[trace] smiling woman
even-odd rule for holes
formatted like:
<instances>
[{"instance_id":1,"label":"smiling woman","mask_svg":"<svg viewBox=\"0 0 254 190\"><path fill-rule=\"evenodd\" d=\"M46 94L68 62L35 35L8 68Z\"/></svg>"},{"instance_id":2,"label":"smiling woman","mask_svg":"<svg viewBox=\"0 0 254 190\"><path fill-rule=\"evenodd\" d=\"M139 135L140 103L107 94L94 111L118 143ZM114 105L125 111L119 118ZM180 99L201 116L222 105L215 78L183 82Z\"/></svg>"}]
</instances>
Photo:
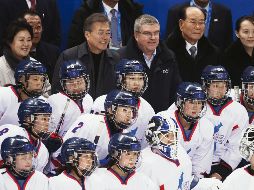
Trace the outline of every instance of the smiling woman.
<instances>
[{"instance_id":1,"label":"smiling woman","mask_svg":"<svg viewBox=\"0 0 254 190\"><path fill-rule=\"evenodd\" d=\"M4 54L0 59L0 86L3 86L9 84L15 84L14 76L14 72L17 66L20 61L25 59L29 59L29 53L32 46L33 30L31 26L24 20L19 19L12 22L7 28L4 43L5 41L3 53Z\"/></svg>"}]
</instances>

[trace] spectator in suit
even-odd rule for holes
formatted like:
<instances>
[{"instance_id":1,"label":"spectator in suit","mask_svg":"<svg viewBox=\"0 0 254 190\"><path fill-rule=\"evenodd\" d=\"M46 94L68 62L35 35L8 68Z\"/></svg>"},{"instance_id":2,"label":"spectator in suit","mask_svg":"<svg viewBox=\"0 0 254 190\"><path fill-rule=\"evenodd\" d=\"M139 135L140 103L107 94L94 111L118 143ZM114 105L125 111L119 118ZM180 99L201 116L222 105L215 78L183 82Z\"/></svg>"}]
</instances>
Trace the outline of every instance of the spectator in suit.
<instances>
[{"instance_id":1,"label":"spectator in suit","mask_svg":"<svg viewBox=\"0 0 254 190\"><path fill-rule=\"evenodd\" d=\"M37 11L42 19L43 31L42 39L47 42L52 43L59 46L60 44L60 21L58 9L56 4L56 0L1 0L0 3L0 41L3 37L3 34L6 28L12 20L14 20L22 16L25 11L29 9L32 9Z\"/></svg>"},{"instance_id":2,"label":"spectator in suit","mask_svg":"<svg viewBox=\"0 0 254 190\"><path fill-rule=\"evenodd\" d=\"M181 10L179 24L179 29L175 28L174 32L169 36L166 42L168 47L175 52L176 58L181 76L182 76L183 81L200 82L200 76L202 71L206 65L214 65L218 64L218 49L210 43L204 35L205 27L205 20L206 18L204 13L198 7L185 7Z\"/></svg>"},{"instance_id":3,"label":"spectator in suit","mask_svg":"<svg viewBox=\"0 0 254 190\"><path fill-rule=\"evenodd\" d=\"M32 46L33 30L31 26L24 20L19 19L12 22L10 24L7 28L7 31L5 37L4 43L3 56L0 57L0 86L4 86L10 84L15 84L14 73L17 66L21 60L23 60L30 59L29 54L29 52Z\"/></svg>"},{"instance_id":4,"label":"spectator in suit","mask_svg":"<svg viewBox=\"0 0 254 190\"><path fill-rule=\"evenodd\" d=\"M254 65L254 17L252 16L242 16L236 21L235 28L235 35L236 33L237 40L226 49L222 57L222 62L220 63L225 66L229 73L231 77L231 81L233 86L240 86L241 82L240 78L243 71L247 66Z\"/></svg>"},{"instance_id":5,"label":"spectator in suit","mask_svg":"<svg viewBox=\"0 0 254 190\"><path fill-rule=\"evenodd\" d=\"M231 44L233 32L232 31L233 26L232 25L232 17L230 9L220 4L214 2L210 0L191 0L181 4L179 4L169 9L168 14L166 32L166 36L167 36L173 31L175 26L178 26L179 16L180 11L185 7L190 6L194 6L204 10L205 13L206 11L206 27L204 34L211 42L222 50L226 48Z\"/></svg>"},{"instance_id":6,"label":"spectator in suit","mask_svg":"<svg viewBox=\"0 0 254 190\"><path fill-rule=\"evenodd\" d=\"M143 15L135 20L134 29L134 36L128 41L127 46L123 47L118 51L121 58L132 59L138 60L143 63L146 73L148 77L148 88L144 93L142 97L149 102L156 112L158 112L166 109L175 101L175 97L176 89L181 80L178 69L174 53L166 47L166 45L161 42L159 37L160 31L160 25L158 21L155 17L148 15Z\"/></svg>"},{"instance_id":7,"label":"spectator in suit","mask_svg":"<svg viewBox=\"0 0 254 190\"><path fill-rule=\"evenodd\" d=\"M100 13L94 13L85 20L84 26L84 30L83 34L86 38L86 42L72 48L66 50L61 53L55 66L52 84L52 88L54 93L61 90L59 75L59 70L63 62L69 60L80 59L88 70L88 74L90 77L90 89L88 93L92 96L93 100L94 99L101 95L106 94L111 90L115 89L116 87L115 71L114 70L115 64L119 62L119 55L113 50L107 49L110 39L110 23L108 19L104 14Z\"/></svg>"},{"instance_id":8,"label":"spectator in suit","mask_svg":"<svg viewBox=\"0 0 254 190\"><path fill-rule=\"evenodd\" d=\"M117 30L118 30L117 34L117 38L122 45L125 46L128 40L133 34L133 27L135 19L142 14L143 10L143 6L137 3L132 0L84 0L83 5L76 11L72 21L68 38L68 47L72 47L81 44L85 39L82 31L83 27L84 20L89 16L94 13L104 13L108 17L111 22L112 16L111 10L114 9L116 10L115 16L117 16L117 21L118 25Z\"/></svg>"},{"instance_id":9,"label":"spectator in suit","mask_svg":"<svg viewBox=\"0 0 254 190\"><path fill-rule=\"evenodd\" d=\"M52 79L52 77L55 65L60 53L60 51L58 47L49 43L43 41L41 38L43 31L42 22L41 24L41 19L38 13L32 10L29 10L24 13L23 18L31 25L33 29L33 32L32 47L30 52L30 56L42 63L44 64L47 69L50 82Z\"/></svg>"}]
</instances>

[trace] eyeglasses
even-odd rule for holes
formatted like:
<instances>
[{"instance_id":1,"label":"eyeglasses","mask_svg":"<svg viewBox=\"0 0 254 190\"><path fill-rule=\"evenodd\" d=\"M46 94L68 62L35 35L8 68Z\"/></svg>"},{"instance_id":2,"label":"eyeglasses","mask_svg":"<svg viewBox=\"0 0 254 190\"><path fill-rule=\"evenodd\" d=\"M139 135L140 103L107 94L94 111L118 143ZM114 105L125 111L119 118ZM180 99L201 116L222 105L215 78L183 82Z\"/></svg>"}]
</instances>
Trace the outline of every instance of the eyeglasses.
<instances>
[{"instance_id":1,"label":"eyeglasses","mask_svg":"<svg viewBox=\"0 0 254 190\"><path fill-rule=\"evenodd\" d=\"M203 20L198 20L200 21L196 20L190 20L186 19L185 21L191 24L196 26L197 25L201 26L205 25L205 21Z\"/></svg>"},{"instance_id":2,"label":"eyeglasses","mask_svg":"<svg viewBox=\"0 0 254 190\"><path fill-rule=\"evenodd\" d=\"M143 32L137 31L139 33L147 37L148 38L152 38L154 36L155 37L159 37L160 33L160 31L152 32L154 33L150 32L146 32L148 31Z\"/></svg>"}]
</instances>

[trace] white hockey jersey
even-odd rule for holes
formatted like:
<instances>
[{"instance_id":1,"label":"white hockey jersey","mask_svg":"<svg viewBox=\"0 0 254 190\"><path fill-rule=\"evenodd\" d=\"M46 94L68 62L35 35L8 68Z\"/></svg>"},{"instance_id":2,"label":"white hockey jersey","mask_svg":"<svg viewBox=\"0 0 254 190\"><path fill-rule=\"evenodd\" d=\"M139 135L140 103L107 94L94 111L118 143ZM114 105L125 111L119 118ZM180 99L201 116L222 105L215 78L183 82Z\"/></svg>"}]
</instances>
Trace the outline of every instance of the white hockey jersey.
<instances>
[{"instance_id":1,"label":"white hockey jersey","mask_svg":"<svg viewBox=\"0 0 254 190\"><path fill-rule=\"evenodd\" d=\"M84 184L80 184L80 182L72 176L70 175L65 171L60 174L60 175L53 177L49 178L49 190L100 190L100 184L102 184L103 179L98 178L97 175L91 174L93 175L84 178Z\"/></svg>"},{"instance_id":2,"label":"white hockey jersey","mask_svg":"<svg viewBox=\"0 0 254 190\"><path fill-rule=\"evenodd\" d=\"M84 114L80 116L79 116L69 129L63 139L63 141L65 141L70 138L73 137L77 137L84 138L92 142L94 142L96 136L99 136L99 140L96 149L97 155L98 153L98 158L99 160L103 160L108 154L108 144L111 136L109 128L107 125L105 116L100 115L88 114Z\"/></svg>"},{"instance_id":3,"label":"white hockey jersey","mask_svg":"<svg viewBox=\"0 0 254 190\"><path fill-rule=\"evenodd\" d=\"M19 106L21 102L19 100L19 96L13 86L8 86L10 87L0 87L0 126L6 124L10 124L19 125L19 121L17 113L18 111Z\"/></svg>"},{"instance_id":4,"label":"white hockey jersey","mask_svg":"<svg viewBox=\"0 0 254 190\"><path fill-rule=\"evenodd\" d=\"M127 131L134 135L140 140L142 147L143 148L147 146L147 144L145 138L145 131L147 127L150 120L155 113L153 108L152 107L146 100L141 97L139 98L138 111L138 116L134 124L127 129ZM92 107L92 111L90 112L97 114L105 114L104 104L106 97L106 95L102 95L95 100L93 105Z\"/></svg>"},{"instance_id":5,"label":"white hockey jersey","mask_svg":"<svg viewBox=\"0 0 254 190\"><path fill-rule=\"evenodd\" d=\"M82 113L90 113L92 105L93 105L93 101L92 97L88 94L83 98L82 103L82 107L81 107L73 100L63 93L52 94L48 99L48 101L52 108L52 114L54 122L54 126L52 130L56 131L54 130L60 126L59 131L58 134L63 137L68 130L69 128ZM62 119L62 124L60 125L61 119ZM62 114L64 114L64 117L62 118Z\"/></svg>"},{"instance_id":6,"label":"white hockey jersey","mask_svg":"<svg viewBox=\"0 0 254 190\"><path fill-rule=\"evenodd\" d=\"M196 123L192 129L190 134L189 137L185 134L185 130L181 123L177 114L177 108L173 109L172 109L172 105L171 108L165 111L160 112L156 115L159 115L167 119L173 118L176 122L178 127L178 139L180 143L184 148L187 152L191 159L192 163L192 173L198 177L200 178L204 177L204 173L209 174L211 169L213 154L214 141L213 138L214 129L212 123L207 119L203 117L197 122Z\"/></svg>"},{"instance_id":7,"label":"white hockey jersey","mask_svg":"<svg viewBox=\"0 0 254 190\"><path fill-rule=\"evenodd\" d=\"M207 109L206 113L204 117L210 120L214 127L214 151L213 162L216 163L220 162L221 159L231 166L232 169L234 170L241 161L241 157L239 151L239 145L243 130L248 126L249 121L248 114L245 108L239 103L230 99L219 111L216 112L210 103L207 103Z\"/></svg>"},{"instance_id":8,"label":"white hockey jersey","mask_svg":"<svg viewBox=\"0 0 254 190\"><path fill-rule=\"evenodd\" d=\"M9 124L4 125L0 126L0 148L4 139L5 139L8 137L12 137L18 135L25 137L31 141L32 142L30 135L27 132L24 128L15 125ZM49 155L48 151L44 144L40 141L39 140L36 142L35 149L35 162L34 162L36 170L39 171L43 172L43 170L47 164L48 163ZM3 161L0 154L0 163L3 162Z\"/></svg>"},{"instance_id":9,"label":"white hockey jersey","mask_svg":"<svg viewBox=\"0 0 254 190\"><path fill-rule=\"evenodd\" d=\"M132 172L125 180L122 180L121 176L118 175L115 171L110 168L111 169L102 168L98 168L95 174L98 175L99 178L103 179L103 183L100 185L100 189L98 190L135 190L133 189L142 190L159 190L159 187L155 185L155 184L149 177L144 174L137 171Z\"/></svg>"},{"instance_id":10,"label":"white hockey jersey","mask_svg":"<svg viewBox=\"0 0 254 190\"><path fill-rule=\"evenodd\" d=\"M254 175L249 173L250 172L246 169L249 165L246 166L242 168L239 168L232 172L224 181L220 190L253 190L254 184Z\"/></svg>"},{"instance_id":11,"label":"white hockey jersey","mask_svg":"<svg viewBox=\"0 0 254 190\"><path fill-rule=\"evenodd\" d=\"M18 182L15 178L15 177L11 175L11 174L8 170L4 169L0 169L0 189L3 190L44 190L48 190L48 178L42 173L38 171L34 171L33 173L28 176L23 186L23 188L21 187L20 186Z\"/></svg>"},{"instance_id":12,"label":"white hockey jersey","mask_svg":"<svg viewBox=\"0 0 254 190\"><path fill-rule=\"evenodd\" d=\"M20 98L17 92L13 86L8 86L10 87L0 87L0 126L6 124L10 124L19 125L19 121L17 113L21 102ZM42 99L47 100L44 96L40 96L39 98Z\"/></svg>"},{"instance_id":13,"label":"white hockey jersey","mask_svg":"<svg viewBox=\"0 0 254 190\"><path fill-rule=\"evenodd\" d=\"M153 152L152 152L150 147L148 147L141 151L141 156L142 158L140 167L136 170L146 174L156 185L157 186L164 190L178 190L179 186L179 183L181 179L180 176L182 172L180 166L179 162L168 159L167 158Z\"/></svg>"}]
</instances>

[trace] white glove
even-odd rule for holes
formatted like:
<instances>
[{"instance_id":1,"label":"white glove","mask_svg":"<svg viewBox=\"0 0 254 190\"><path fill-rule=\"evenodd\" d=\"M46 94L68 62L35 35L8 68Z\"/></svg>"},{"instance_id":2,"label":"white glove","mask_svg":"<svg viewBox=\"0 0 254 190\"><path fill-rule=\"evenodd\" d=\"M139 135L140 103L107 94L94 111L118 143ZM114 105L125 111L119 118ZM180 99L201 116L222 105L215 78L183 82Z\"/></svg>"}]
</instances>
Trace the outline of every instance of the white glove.
<instances>
[{"instance_id":1,"label":"white glove","mask_svg":"<svg viewBox=\"0 0 254 190\"><path fill-rule=\"evenodd\" d=\"M198 184L191 190L219 190L222 185L222 182L220 180L213 178L202 178L201 180L200 178Z\"/></svg>"}]
</instances>

